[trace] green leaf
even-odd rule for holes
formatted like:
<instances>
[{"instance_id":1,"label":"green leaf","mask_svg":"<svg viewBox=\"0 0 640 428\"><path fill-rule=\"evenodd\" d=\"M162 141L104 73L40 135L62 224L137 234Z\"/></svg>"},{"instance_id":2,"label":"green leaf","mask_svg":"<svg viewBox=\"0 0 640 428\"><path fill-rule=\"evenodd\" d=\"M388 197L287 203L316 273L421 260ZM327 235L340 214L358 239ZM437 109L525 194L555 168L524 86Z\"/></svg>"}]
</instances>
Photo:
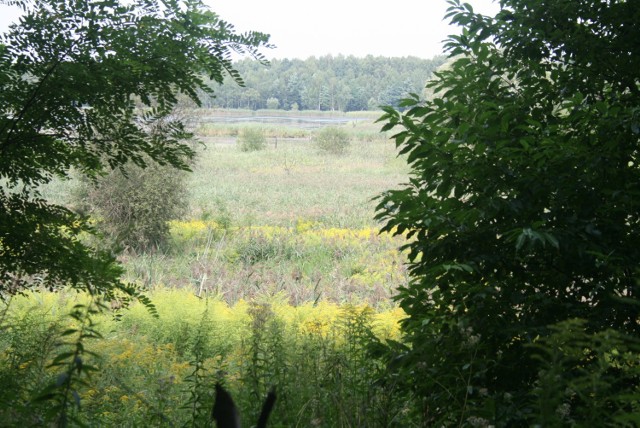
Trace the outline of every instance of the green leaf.
<instances>
[{"instance_id":1,"label":"green leaf","mask_svg":"<svg viewBox=\"0 0 640 428\"><path fill-rule=\"evenodd\" d=\"M74 352L64 352L55 356L53 360L47 367L53 367L61 365L67 360L74 355Z\"/></svg>"}]
</instances>

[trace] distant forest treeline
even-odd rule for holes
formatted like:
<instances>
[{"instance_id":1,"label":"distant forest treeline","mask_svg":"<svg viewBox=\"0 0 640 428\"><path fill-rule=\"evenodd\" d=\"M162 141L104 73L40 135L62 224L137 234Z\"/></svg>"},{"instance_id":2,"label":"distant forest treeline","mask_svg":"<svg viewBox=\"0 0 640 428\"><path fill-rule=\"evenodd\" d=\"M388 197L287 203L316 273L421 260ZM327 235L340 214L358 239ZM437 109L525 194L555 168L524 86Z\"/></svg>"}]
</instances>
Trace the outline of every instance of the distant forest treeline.
<instances>
[{"instance_id":1,"label":"distant forest treeline","mask_svg":"<svg viewBox=\"0 0 640 428\"><path fill-rule=\"evenodd\" d=\"M244 59L233 64L245 81L246 87L240 87L230 80L221 86L214 84L215 98L204 98L205 107L260 109L356 111L377 109L381 105L394 105L408 93L420 93L433 72L445 61L444 55L427 60L414 57L393 58L368 56L363 58L328 55L321 57L312 57L305 60L295 59L274 59L269 66L265 66L252 59Z\"/></svg>"}]
</instances>

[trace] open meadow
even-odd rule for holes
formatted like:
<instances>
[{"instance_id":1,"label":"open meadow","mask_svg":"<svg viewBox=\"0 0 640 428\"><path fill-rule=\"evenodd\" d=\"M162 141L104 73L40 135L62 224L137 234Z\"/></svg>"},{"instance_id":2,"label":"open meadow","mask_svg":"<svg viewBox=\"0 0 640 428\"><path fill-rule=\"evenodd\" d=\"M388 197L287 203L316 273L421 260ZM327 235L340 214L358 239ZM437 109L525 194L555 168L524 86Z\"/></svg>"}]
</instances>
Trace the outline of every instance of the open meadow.
<instances>
[{"instance_id":1,"label":"open meadow","mask_svg":"<svg viewBox=\"0 0 640 428\"><path fill-rule=\"evenodd\" d=\"M372 116L340 116L335 122L321 114L301 121L282 118L211 121L212 112L194 112L194 128L199 141L196 161L188 180L188 207L183 217L171 221L169 242L152 252L124 251L119 257L125 268L124 279L143 288L157 309L158 317L137 303L117 314L94 314L91 328L100 339L83 342L85 363L99 369L78 388L81 407L73 415L90 426L203 426L212 402L214 382L223 382L231 390L247 420L255 420L260 398L274 385L279 397L273 417L274 426L386 426L398 422L409 403L396 403L385 386L371 383L384 364L370 355L370 347L379 340L399 339L398 321L404 316L391 299L395 289L407 282L404 254L397 249L403 241L378 232L379 226L373 219L376 195L407 179L407 168ZM50 362L74 346L58 340L57 334L87 327L67 315L77 304L91 306L86 297L73 294L51 294L44 291L27 299L16 297L4 307L0 321L5 331L0 342L0 374L4 388L0 396L3 420L39 422L50 404L31 400L56 374ZM348 132L350 144L342 154L322 153L315 143L315 134L328 125ZM263 150L241 152L236 141L247 128L257 130L267 138ZM77 182L57 182L43 190L47 198L69 205Z\"/></svg>"},{"instance_id":2,"label":"open meadow","mask_svg":"<svg viewBox=\"0 0 640 428\"><path fill-rule=\"evenodd\" d=\"M194 167L188 179L188 209L183 217L170 222L171 238L168 245L153 252L125 252L121 257L127 270L126 280L141 284L148 290L158 287L169 287L218 298L232 305L240 299L278 299L295 305L322 300L338 303L368 304L377 308L393 307L390 299L394 289L407 281L403 255L398 250L402 240L378 233L379 226L373 219L376 203L373 198L407 179L407 166L396 154L395 147L374 123L376 112L367 117L340 115L332 122L317 122L327 114L293 125L291 120L281 116L278 123L250 122L251 112L238 117L227 111L218 113L218 120L236 117L236 122L215 122L211 118L216 112L193 113L195 133L200 142ZM314 135L324 126L337 126L347 131L351 144L343 154L322 153L314 145ZM245 152L238 149L237 138L247 128L261 130L267 141L265 149ZM46 196L66 205L75 183L58 183L47 189Z\"/></svg>"}]
</instances>

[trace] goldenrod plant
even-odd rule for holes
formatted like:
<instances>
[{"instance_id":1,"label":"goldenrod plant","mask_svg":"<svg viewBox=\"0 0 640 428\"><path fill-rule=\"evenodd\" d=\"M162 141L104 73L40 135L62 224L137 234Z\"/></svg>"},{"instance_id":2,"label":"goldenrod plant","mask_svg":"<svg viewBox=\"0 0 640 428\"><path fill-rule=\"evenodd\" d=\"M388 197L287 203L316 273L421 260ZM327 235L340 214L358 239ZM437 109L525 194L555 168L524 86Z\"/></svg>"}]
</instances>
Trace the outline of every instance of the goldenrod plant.
<instances>
[{"instance_id":1,"label":"goldenrod plant","mask_svg":"<svg viewBox=\"0 0 640 428\"><path fill-rule=\"evenodd\" d=\"M13 298L0 326L3 332L0 340L0 418L9 425L54 423L64 413L68 424L94 424L104 426L146 425L207 426L214 400L215 384L220 383L229 392L246 425L258 421L261 404L271 388L275 387L279 398L269 419L273 426L337 426L359 422L368 426L382 426L381 415L395 415L396 420L404 421L406 402L393 399L386 387L372 385L382 366L377 359L368 357L368 342L373 336L382 341L400 338L398 321L405 315L399 310L376 311L367 306L342 307L336 303L321 302L295 306L275 300L253 305L242 301L232 306L214 298L197 298L191 290L160 289L150 293L160 317L154 317L140 304L133 304L117 321L108 313L92 313L90 325L65 316L70 311L87 310L90 299L86 296L67 293L42 293ZM48 391L57 395L46 401L33 401L32 397L45 390L48 385L58 385ZM59 343L60 332L68 331L67 341Z\"/></svg>"}]
</instances>

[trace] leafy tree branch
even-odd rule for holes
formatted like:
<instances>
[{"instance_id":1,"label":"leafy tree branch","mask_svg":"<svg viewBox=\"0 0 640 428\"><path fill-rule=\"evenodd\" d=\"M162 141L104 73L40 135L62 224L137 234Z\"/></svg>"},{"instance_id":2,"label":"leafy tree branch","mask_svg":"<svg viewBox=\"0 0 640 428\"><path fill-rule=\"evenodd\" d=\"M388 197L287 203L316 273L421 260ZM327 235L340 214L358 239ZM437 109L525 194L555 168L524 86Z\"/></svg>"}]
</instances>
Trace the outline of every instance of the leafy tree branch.
<instances>
[{"instance_id":1,"label":"leafy tree branch","mask_svg":"<svg viewBox=\"0 0 640 428\"><path fill-rule=\"evenodd\" d=\"M186 141L190 136L181 121L171 115L181 92L199 104L198 93L213 94L212 90L205 82L205 76L221 84L227 74L238 84L244 83L230 61L233 52L249 55L265 63L261 49L270 47L267 35L256 32L240 34L198 0L176 1L139 0L135 2L47 0L42 1L20 0L2 2L19 6L25 13L0 39L0 186L0 293L11 294L41 284L53 288L68 285L101 293L111 293L118 289L121 270L111 255L90 247L80 236L95 233L88 220L64 207L51 205L40 196L39 187L56 176L66 178L72 169L94 178L132 162L142 168L152 162L188 170L193 151Z\"/></svg>"}]
</instances>

